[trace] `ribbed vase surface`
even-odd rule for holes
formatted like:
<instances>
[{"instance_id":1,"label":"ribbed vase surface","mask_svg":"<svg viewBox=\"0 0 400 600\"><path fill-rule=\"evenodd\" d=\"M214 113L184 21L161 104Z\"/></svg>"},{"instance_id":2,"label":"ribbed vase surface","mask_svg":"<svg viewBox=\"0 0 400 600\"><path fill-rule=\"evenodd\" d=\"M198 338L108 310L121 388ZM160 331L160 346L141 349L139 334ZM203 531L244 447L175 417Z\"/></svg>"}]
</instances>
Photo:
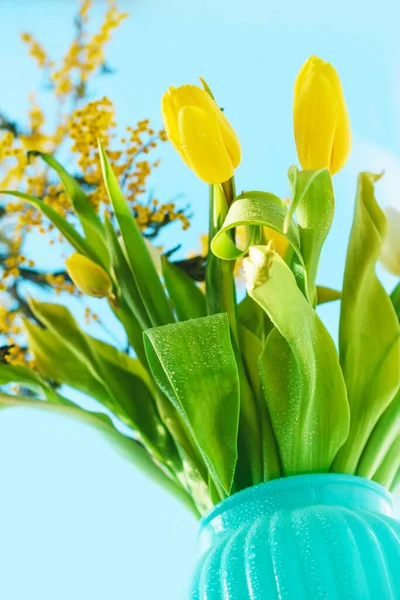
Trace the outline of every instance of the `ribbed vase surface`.
<instances>
[{"instance_id":1,"label":"ribbed vase surface","mask_svg":"<svg viewBox=\"0 0 400 600\"><path fill-rule=\"evenodd\" d=\"M284 478L258 485L235 494L218 505L202 519L199 541L200 555L189 596L191 600L400 600L400 522L393 518L393 497L382 487L361 477L333 474L316 474Z\"/></svg>"}]
</instances>

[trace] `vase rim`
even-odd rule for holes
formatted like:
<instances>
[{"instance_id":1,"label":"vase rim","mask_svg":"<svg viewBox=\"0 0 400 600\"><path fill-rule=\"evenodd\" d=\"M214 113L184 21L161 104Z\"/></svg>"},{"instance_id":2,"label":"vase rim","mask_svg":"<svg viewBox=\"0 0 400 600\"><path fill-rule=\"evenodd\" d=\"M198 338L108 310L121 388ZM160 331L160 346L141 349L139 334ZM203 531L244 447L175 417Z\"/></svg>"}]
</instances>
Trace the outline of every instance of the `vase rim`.
<instances>
[{"instance_id":1,"label":"vase rim","mask_svg":"<svg viewBox=\"0 0 400 600\"><path fill-rule=\"evenodd\" d=\"M223 513L249 499L255 493L259 493L260 488L268 488L269 491L278 490L287 490L293 488L315 485L322 486L334 483L339 483L360 488L364 488L376 493L392 506L392 494L384 487L380 484L366 478L355 475L336 473L311 473L309 474L302 474L279 478L257 484L239 491L221 501L208 511L200 520L200 531L206 527L210 522Z\"/></svg>"}]
</instances>

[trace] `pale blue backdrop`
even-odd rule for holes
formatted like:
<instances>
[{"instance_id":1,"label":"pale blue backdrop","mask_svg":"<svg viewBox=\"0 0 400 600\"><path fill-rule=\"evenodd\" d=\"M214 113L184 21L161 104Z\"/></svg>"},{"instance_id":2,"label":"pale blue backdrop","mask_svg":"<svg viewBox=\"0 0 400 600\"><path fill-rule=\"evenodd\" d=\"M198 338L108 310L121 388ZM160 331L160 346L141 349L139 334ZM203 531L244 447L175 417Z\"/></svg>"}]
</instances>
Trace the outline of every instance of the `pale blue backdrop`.
<instances>
[{"instance_id":1,"label":"pale blue backdrop","mask_svg":"<svg viewBox=\"0 0 400 600\"><path fill-rule=\"evenodd\" d=\"M238 173L238 188L258 188L287 195L286 169L296 158L292 137L291 108L293 79L304 60L313 52L334 63L341 75L351 116L354 136L353 152L346 169L336 177L337 217L323 256L319 283L340 287L346 241L350 227L357 170L387 171L379 187L380 201L400 206L400 48L398 42L399 5L396 0L319 2L290 0L139 0L121 3L133 15L124 25L109 50L110 63L119 67L116 75L97 84L96 95L106 94L115 102L120 123L129 124L147 116L160 125L159 100L168 85L195 82L198 74L206 78L241 138L244 159ZM0 597L5 600L177 600L182 597L195 557L196 523L175 500L151 483L87 427L47 414L24 410L4 411L0 418ZM21 30L32 31L57 54L61 54L70 38L74 0L2 0L0 6L1 108L18 117L25 114L27 93L37 87L38 74L17 36ZM194 208L193 226L184 237L184 249L195 249L199 234L206 230L207 191L167 145L162 150L163 163L151 183L162 200L181 192ZM331 307L322 311L334 336L336 330L337 308ZM41 240L26 250L53 264ZM172 228L164 243L175 243L178 230ZM94 8L99 18L105 6L100 0ZM383 274L389 288L395 280Z\"/></svg>"}]
</instances>

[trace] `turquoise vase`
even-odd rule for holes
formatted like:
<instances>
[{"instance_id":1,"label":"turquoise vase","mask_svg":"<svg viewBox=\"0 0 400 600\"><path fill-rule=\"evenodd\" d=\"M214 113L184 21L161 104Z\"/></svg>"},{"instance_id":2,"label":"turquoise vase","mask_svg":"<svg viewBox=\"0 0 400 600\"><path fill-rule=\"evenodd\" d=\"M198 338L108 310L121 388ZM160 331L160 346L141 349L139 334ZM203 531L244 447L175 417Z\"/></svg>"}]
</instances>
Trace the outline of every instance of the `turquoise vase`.
<instances>
[{"instance_id":1,"label":"turquoise vase","mask_svg":"<svg viewBox=\"0 0 400 600\"><path fill-rule=\"evenodd\" d=\"M316 474L289 477L261 484L237 493L219 504L202 519L200 534L200 556L189 596L191 600L400 600L400 522L393 518L393 501L391 495L380 485L359 477L335 474Z\"/></svg>"}]
</instances>

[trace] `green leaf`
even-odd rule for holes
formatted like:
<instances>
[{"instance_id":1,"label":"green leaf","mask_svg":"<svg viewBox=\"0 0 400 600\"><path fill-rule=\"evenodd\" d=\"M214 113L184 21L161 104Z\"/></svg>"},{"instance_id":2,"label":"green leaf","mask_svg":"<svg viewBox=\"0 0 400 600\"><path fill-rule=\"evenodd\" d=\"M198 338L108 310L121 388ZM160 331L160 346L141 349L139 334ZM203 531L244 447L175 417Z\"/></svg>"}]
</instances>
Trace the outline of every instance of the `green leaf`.
<instances>
[{"instance_id":1,"label":"green leaf","mask_svg":"<svg viewBox=\"0 0 400 600\"><path fill-rule=\"evenodd\" d=\"M390 488L390 492L393 494L395 494L397 493L400 486L400 466L396 473L391 486Z\"/></svg>"},{"instance_id":2,"label":"green leaf","mask_svg":"<svg viewBox=\"0 0 400 600\"><path fill-rule=\"evenodd\" d=\"M274 326L268 316L258 303L256 302L247 294L238 305L238 319L242 326L243 326L254 334L261 342L265 342L266 338Z\"/></svg>"},{"instance_id":3,"label":"green leaf","mask_svg":"<svg viewBox=\"0 0 400 600\"><path fill-rule=\"evenodd\" d=\"M373 480L390 490L395 484L396 477L400 467L400 434L393 441L385 456L383 461L379 468L373 477Z\"/></svg>"},{"instance_id":4,"label":"green leaf","mask_svg":"<svg viewBox=\"0 0 400 600\"><path fill-rule=\"evenodd\" d=\"M296 224L292 219L286 234L284 232L284 223L288 210L284 202L275 195L258 191L251 191L238 196L230 207L223 225L212 240L210 246L213 253L218 257L225 260L233 260L243 256L247 253L250 246L259 243L260 239L261 227L268 227L286 236L289 242L293 255L291 267L302 293L307 294L307 275L301 250L300 232ZM248 239L244 248L238 248L233 240L232 234L235 228L242 225L248 226Z\"/></svg>"},{"instance_id":5,"label":"green leaf","mask_svg":"<svg viewBox=\"0 0 400 600\"><path fill-rule=\"evenodd\" d=\"M258 363L263 350L263 344L259 338L251 331L242 325L240 331L240 344L247 374L256 399L261 426L262 457L263 471L263 481L267 481L279 477L281 473L279 454L276 438L272 426L269 411L263 395L261 378Z\"/></svg>"},{"instance_id":6,"label":"green leaf","mask_svg":"<svg viewBox=\"0 0 400 600\"><path fill-rule=\"evenodd\" d=\"M112 224L106 216L105 225L108 247L111 255L112 265L116 281L121 293L142 329L146 329L152 326L132 271L126 259Z\"/></svg>"},{"instance_id":7,"label":"green leaf","mask_svg":"<svg viewBox=\"0 0 400 600\"><path fill-rule=\"evenodd\" d=\"M120 419L134 430L143 442L157 457L162 462L172 461L174 450L172 441L158 415L155 406L151 381L146 371L140 362L124 355L111 346L87 336L78 326L68 310L62 305L41 303L31 300L30 305L34 314L48 330L42 330L30 324L28 328L31 346L40 369L48 377L56 377L57 382L64 383L91 395L97 394L96 398L100 401Z\"/></svg>"},{"instance_id":8,"label":"green leaf","mask_svg":"<svg viewBox=\"0 0 400 600\"><path fill-rule=\"evenodd\" d=\"M0 385L7 385L11 383L18 384L40 395L44 395L47 400L57 403L61 401L61 397L54 389L42 379L38 373L27 367L20 365L12 365L4 363L0 363Z\"/></svg>"},{"instance_id":9,"label":"green leaf","mask_svg":"<svg viewBox=\"0 0 400 600\"><path fill-rule=\"evenodd\" d=\"M342 296L341 292L331 288L323 286L317 286L316 291L316 303L319 305L335 301L340 300Z\"/></svg>"},{"instance_id":10,"label":"green leaf","mask_svg":"<svg viewBox=\"0 0 400 600\"><path fill-rule=\"evenodd\" d=\"M95 251L91 247L89 243L79 234L73 226L56 211L53 208L34 196L24 193L16 191L5 191L0 190L0 194L11 195L22 199L34 206L39 210L50 220L66 239L79 253L91 258L94 262L98 262L98 257Z\"/></svg>"},{"instance_id":11,"label":"green leaf","mask_svg":"<svg viewBox=\"0 0 400 600\"><path fill-rule=\"evenodd\" d=\"M312 472L327 472L338 450L347 438L349 426L349 411L344 383L334 343L319 317L298 288L294 277L286 263L274 252L265 247L256 247L246 261L255 261L259 268L256 278L252 281L248 280L248 293L265 310L275 327L267 338L260 361L261 375L265 397L278 443L284 476ZM258 260L265 254L265 263Z\"/></svg>"},{"instance_id":12,"label":"green leaf","mask_svg":"<svg viewBox=\"0 0 400 600\"><path fill-rule=\"evenodd\" d=\"M397 316L400 321L400 282L395 288L392 293L391 296L391 300L397 315Z\"/></svg>"},{"instance_id":13,"label":"green leaf","mask_svg":"<svg viewBox=\"0 0 400 600\"><path fill-rule=\"evenodd\" d=\"M339 347L340 360L347 388L351 414L351 425L349 437L345 445L340 450L333 466L335 471L351 473L356 473L359 460L375 425L396 394L400 383L400 329L399 322L391 301L375 273L375 265L381 253L381 249L387 226L385 215L378 205L374 195L374 183L378 176L362 172L359 176L354 219L348 248L343 287L340 318Z\"/></svg>"},{"instance_id":14,"label":"green leaf","mask_svg":"<svg viewBox=\"0 0 400 600\"><path fill-rule=\"evenodd\" d=\"M289 170L288 174L292 192L292 203L285 217L284 232L289 231L292 214L295 210L300 237L300 245L307 276L307 282L308 288L307 295L311 303L315 306L316 300L316 288L315 284L322 247L329 232L333 221L334 213L334 196L331 177L328 169L300 171L293 165Z\"/></svg>"},{"instance_id":15,"label":"green leaf","mask_svg":"<svg viewBox=\"0 0 400 600\"><path fill-rule=\"evenodd\" d=\"M163 472L153 461L141 445L131 438L124 435L115 428L111 420L104 414L87 411L68 401L64 405L20 396L13 396L0 393L0 409L11 408L32 408L36 410L49 410L71 418L77 419L94 427L106 441L112 445L114 449L134 464L152 480L173 494L179 499L197 516L199 514L189 496L178 483L166 476Z\"/></svg>"},{"instance_id":16,"label":"green leaf","mask_svg":"<svg viewBox=\"0 0 400 600\"><path fill-rule=\"evenodd\" d=\"M63 184L69 199L75 211L78 216L84 231L87 242L96 253L98 257L98 261L108 273L110 265L110 260L108 250L105 241L105 232L104 227L95 209L90 200L78 183L53 156L37 151L30 151L28 155L39 156L53 169L57 172Z\"/></svg>"},{"instance_id":17,"label":"green leaf","mask_svg":"<svg viewBox=\"0 0 400 600\"><path fill-rule=\"evenodd\" d=\"M221 486L228 495L232 485L237 459L237 440L240 402L238 373L230 338L229 325L226 314L217 314L210 316L152 329L145 332L145 346L150 366L157 383L181 413L208 466L215 483Z\"/></svg>"},{"instance_id":18,"label":"green leaf","mask_svg":"<svg viewBox=\"0 0 400 600\"><path fill-rule=\"evenodd\" d=\"M175 321L165 292L146 244L127 201L122 193L115 175L104 150L100 144L99 149L102 169L107 191L117 219L125 246L128 261L151 322L154 326L166 324Z\"/></svg>"},{"instance_id":19,"label":"green leaf","mask_svg":"<svg viewBox=\"0 0 400 600\"><path fill-rule=\"evenodd\" d=\"M284 235L283 226L287 212L287 208L283 201L273 194L256 191L251 191L238 196L230 207L223 225L211 242L212 252L218 257L225 260L234 260L243 256L254 242L254 238L257 234L256 226L267 226ZM248 225L253 235L249 236L247 247L241 249L237 247L232 238L232 230L241 225ZM302 260L300 245L300 235L296 224L291 221L286 236L298 258Z\"/></svg>"},{"instance_id":20,"label":"green leaf","mask_svg":"<svg viewBox=\"0 0 400 600\"><path fill-rule=\"evenodd\" d=\"M169 261L166 256L162 256L162 267L163 275L167 290L177 316L180 321L206 316L207 312L206 307L206 300L204 294L189 275L183 270Z\"/></svg>"},{"instance_id":21,"label":"green leaf","mask_svg":"<svg viewBox=\"0 0 400 600\"><path fill-rule=\"evenodd\" d=\"M396 396L383 413L374 428L368 440L360 460L356 473L360 476L372 479L382 466L390 452L391 447L396 443L396 439L400 437L400 390Z\"/></svg>"}]
</instances>

